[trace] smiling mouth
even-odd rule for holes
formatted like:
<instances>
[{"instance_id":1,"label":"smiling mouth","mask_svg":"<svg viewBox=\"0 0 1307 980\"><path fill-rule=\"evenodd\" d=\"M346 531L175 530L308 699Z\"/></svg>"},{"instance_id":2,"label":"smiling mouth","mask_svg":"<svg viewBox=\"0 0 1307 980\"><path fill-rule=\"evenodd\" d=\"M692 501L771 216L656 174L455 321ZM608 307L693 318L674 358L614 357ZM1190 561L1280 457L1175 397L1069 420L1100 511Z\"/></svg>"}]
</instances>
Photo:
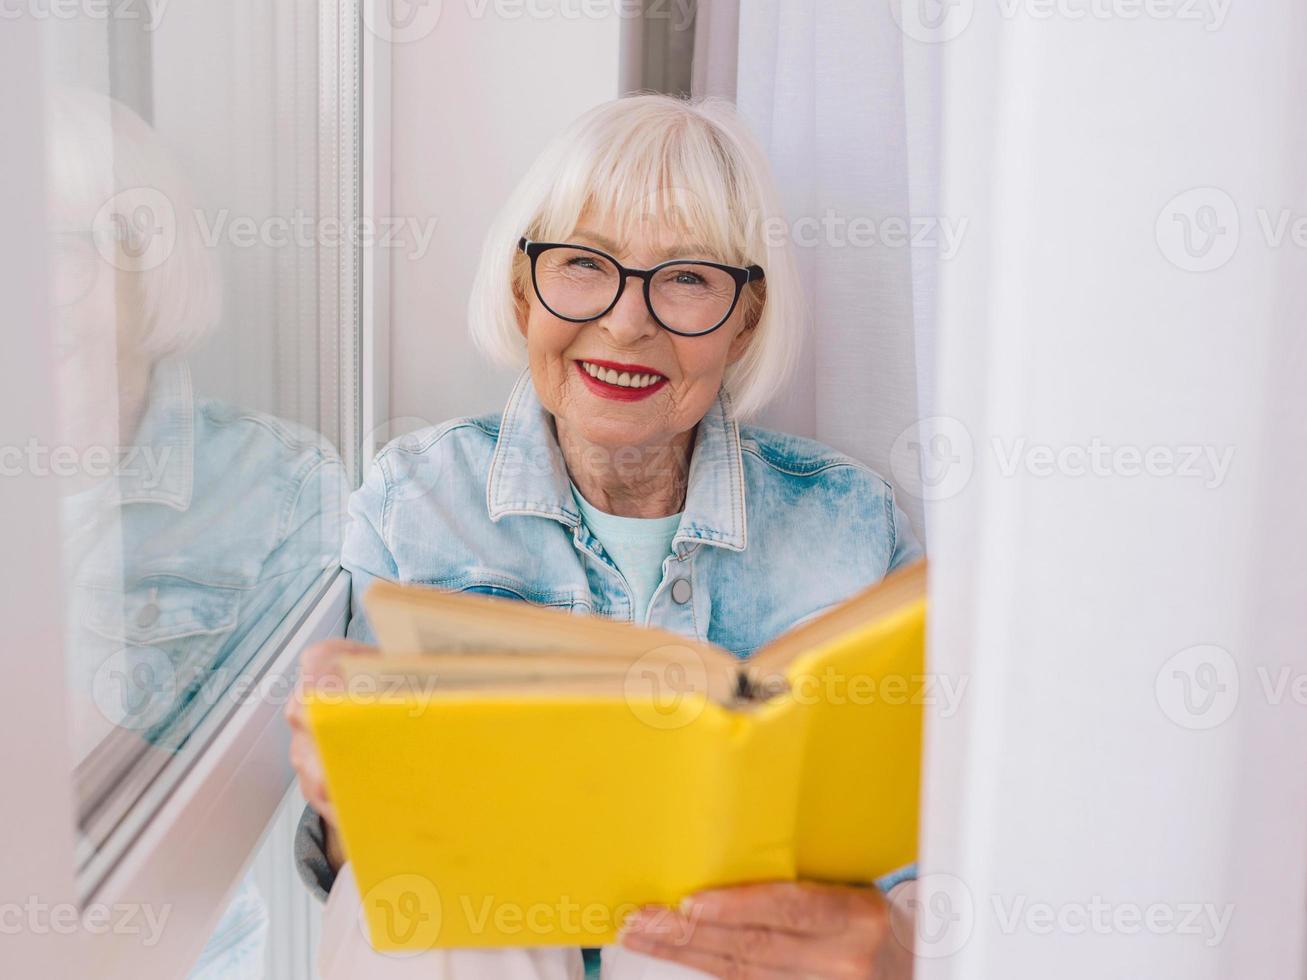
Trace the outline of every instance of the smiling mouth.
<instances>
[{"instance_id":1,"label":"smiling mouth","mask_svg":"<svg viewBox=\"0 0 1307 980\"><path fill-rule=\"evenodd\" d=\"M669 383L668 378L642 365L576 359L574 362L578 376L586 388L596 396L612 402L637 402L651 397Z\"/></svg>"},{"instance_id":2,"label":"smiling mouth","mask_svg":"<svg viewBox=\"0 0 1307 980\"><path fill-rule=\"evenodd\" d=\"M592 378L600 382L616 387L640 390L655 386L665 381L665 376L646 370L621 370L615 367L584 360L577 360L579 367Z\"/></svg>"}]
</instances>

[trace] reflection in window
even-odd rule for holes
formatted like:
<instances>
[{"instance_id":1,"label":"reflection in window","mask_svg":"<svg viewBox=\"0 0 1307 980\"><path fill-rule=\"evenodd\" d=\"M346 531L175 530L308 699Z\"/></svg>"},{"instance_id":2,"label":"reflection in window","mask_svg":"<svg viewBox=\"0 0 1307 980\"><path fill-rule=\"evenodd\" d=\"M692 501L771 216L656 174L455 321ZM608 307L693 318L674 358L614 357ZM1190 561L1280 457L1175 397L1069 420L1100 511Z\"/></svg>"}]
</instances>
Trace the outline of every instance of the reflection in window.
<instances>
[{"instance_id":1,"label":"reflection in window","mask_svg":"<svg viewBox=\"0 0 1307 980\"><path fill-rule=\"evenodd\" d=\"M240 669L332 560L338 532L333 514L345 476L335 452L321 436L293 423L196 395L185 353L219 323L217 256L198 238L184 184L148 126L127 108L87 91L60 90L51 103L51 252L61 443L50 461L64 488L65 568L69 577L67 646L73 702L73 742L78 760L116 769L148 749L179 749L209 706L202 694L215 677Z\"/></svg>"},{"instance_id":2,"label":"reflection in window","mask_svg":"<svg viewBox=\"0 0 1307 980\"><path fill-rule=\"evenodd\" d=\"M321 131L317 59L299 58L264 89L247 64L215 79L211 69L241 46L222 32L291 26L282 43L317 32L315 7L262 20L243 5L196 5L124 36L122 25L86 17L47 23L47 226L58 433L54 447L29 446L27 466L48 476L60 496L64 526L65 640L84 888L93 886L236 705L245 685L269 660L337 569L344 506L353 477L352 447L343 444L356 423L352 347L357 342L357 314L340 284L354 259L331 253L316 234L271 236L265 230L320 221L319 186L354 176L333 145L322 167L317 148L337 135ZM265 926L260 897L247 880L196 967L205 976L231 976L234 962L253 962ZM329 220L353 223L352 195L332 189Z\"/></svg>"},{"instance_id":3,"label":"reflection in window","mask_svg":"<svg viewBox=\"0 0 1307 980\"><path fill-rule=\"evenodd\" d=\"M50 460L64 491L67 636L73 741L86 814L105 832L104 807L118 796L128 767L158 768L184 746L208 712L221 706L232 679L250 662L306 593L336 562L346 478L339 457L326 438L306 426L197 394L186 354L221 325L218 255L203 240L185 180L151 128L131 110L95 92L67 88L54 91L50 103L52 312L56 335L60 445Z\"/></svg>"}]
</instances>

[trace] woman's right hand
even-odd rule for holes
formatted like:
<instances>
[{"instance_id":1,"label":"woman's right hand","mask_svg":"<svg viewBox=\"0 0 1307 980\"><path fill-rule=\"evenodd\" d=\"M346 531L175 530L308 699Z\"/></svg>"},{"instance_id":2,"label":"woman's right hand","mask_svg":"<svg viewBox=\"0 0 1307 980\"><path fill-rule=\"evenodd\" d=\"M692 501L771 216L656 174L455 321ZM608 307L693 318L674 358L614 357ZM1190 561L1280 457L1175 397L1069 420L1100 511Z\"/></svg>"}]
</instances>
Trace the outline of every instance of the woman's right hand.
<instances>
[{"instance_id":1,"label":"woman's right hand","mask_svg":"<svg viewBox=\"0 0 1307 980\"><path fill-rule=\"evenodd\" d=\"M339 638L334 638L317 643L305 649L301 656L296 690L286 705L285 716L291 728L290 761L297 774L300 791L309 805L323 818L329 838L329 851L338 848L335 811L328 795L321 760L307 720L303 699L304 693L312 688L343 693L345 689L345 680L340 660L343 654L379 656L378 648ZM332 860L333 867L339 862Z\"/></svg>"}]
</instances>

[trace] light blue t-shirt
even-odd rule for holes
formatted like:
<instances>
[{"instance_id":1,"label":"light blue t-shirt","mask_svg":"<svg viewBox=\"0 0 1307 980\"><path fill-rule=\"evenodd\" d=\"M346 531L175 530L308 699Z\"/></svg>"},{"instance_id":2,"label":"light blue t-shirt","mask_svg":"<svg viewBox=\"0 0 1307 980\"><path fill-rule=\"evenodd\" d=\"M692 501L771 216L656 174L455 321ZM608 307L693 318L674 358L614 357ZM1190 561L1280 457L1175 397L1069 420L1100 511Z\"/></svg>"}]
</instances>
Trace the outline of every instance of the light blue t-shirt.
<instances>
[{"instance_id":1,"label":"light blue t-shirt","mask_svg":"<svg viewBox=\"0 0 1307 980\"><path fill-rule=\"evenodd\" d=\"M631 588L635 623L644 623L650 601L661 580L663 560L671 554L672 541L680 523L682 513L656 518L632 518L613 515L598 509L585 500L573 483L572 493L581 511L583 522L613 560Z\"/></svg>"},{"instance_id":2,"label":"light blue t-shirt","mask_svg":"<svg viewBox=\"0 0 1307 980\"><path fill-rule=\"evenodd\" d=\"M681 513L651 519L622 517L602 511L590 504L573 484L571 488L585 524L614 562L631 588L636 623L644 623L650 601L661 580L663 560L671 553L672 540L680 524ZM582 949L587 980L596 980L600 975L600 951L594 948Z\"/></svg>"}]
</instances>

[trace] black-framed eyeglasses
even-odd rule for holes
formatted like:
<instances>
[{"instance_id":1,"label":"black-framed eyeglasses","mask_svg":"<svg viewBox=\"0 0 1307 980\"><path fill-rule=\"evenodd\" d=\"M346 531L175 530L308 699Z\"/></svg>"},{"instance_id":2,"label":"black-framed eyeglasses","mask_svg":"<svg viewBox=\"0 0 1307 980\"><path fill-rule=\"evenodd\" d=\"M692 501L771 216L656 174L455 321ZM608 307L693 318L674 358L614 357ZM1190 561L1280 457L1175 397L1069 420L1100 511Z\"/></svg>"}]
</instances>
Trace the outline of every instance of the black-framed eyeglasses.
<instances>
[{"instance_id":1,"label":"black-framed eyeglasses","mask_svg":"<svg viewBox=\"0 0 1307 980\"><path fill-rule=\"evenodd\" d=\"M761 265L741 267L699 260L672 259L645 270L625 267L609 254L592 247L568 243L536 242L522 237L517 246L530 257L533 288L541 303L555 316L571 322L587 322L605 316L618 303L629 277L642 279L645 302L652 316L664 329L682 336L701 336L720 328L733 313L745 284L765 278Z\"/></svg>"}]
</instances>

